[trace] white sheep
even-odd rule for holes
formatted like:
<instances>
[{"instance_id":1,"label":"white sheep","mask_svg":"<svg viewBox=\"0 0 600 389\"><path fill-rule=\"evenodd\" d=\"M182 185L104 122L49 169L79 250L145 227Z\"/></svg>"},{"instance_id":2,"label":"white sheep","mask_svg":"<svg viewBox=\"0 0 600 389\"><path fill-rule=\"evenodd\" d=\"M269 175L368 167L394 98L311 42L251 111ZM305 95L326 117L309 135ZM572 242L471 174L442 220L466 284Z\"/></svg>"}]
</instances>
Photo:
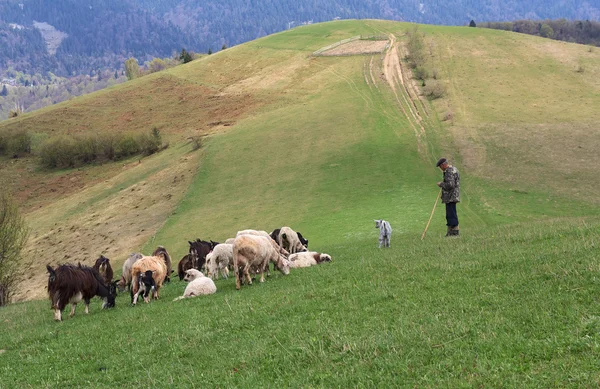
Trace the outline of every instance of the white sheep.
<instances>
[{"instance_id":1,"label":"white sheep","mask_svg":"<svg viewBox=\"0 0 600 389\"><path fill-rule=\"evenodd\" d=\"M299 268L308 267L320 264L324 262L329 262L332 260L330 255L324 253L312 252L301 252L299 253L290 254L288 258L291 268Z\"/></svg>"},{"instance_id":2,"label":"white sheep","mask_svg":"<svg viewBox=\"0 0 600 389\"><path fill-rule=\"evenodd\" d=\"M270 237L270 234L267 232L263 230L259 230L247 229L246 230L242 230L237 232L236 237L238 237L241 235L248 235L263 236Z\"/></svg>"},{"instance_id":3,"label":"white sheep","mask_svg":"<svg viewBox=\"0 0 600 389\"><path fill-rule=\"evenodd\" d=\"M233 265L233 244L218 244L211 253L207 254L206 259L206 264L208 271L208 277L214 280L218 278L219 273L227 280L229 273L228 265Z\"/></svg>"},{"instance_id":4,"label":"white sheep","mask_svg":"<svg viewBox=\"0 0 600 389\"><path fill-rule=\"evenodd\" d=\"M143 255L139 253L132 253L128 258L123 265L122 270L122 275L120 280L117 285L118 285L120 291L123 292L127 286L131 289L132 271L133 264L143 257Z\"/></svg>"},{"instance_id":5,"label":"white sheep","mask_svg":"<svg viewBox=\"0 0 600 389\"><path fill-rule=\"evenodd\" d=\"M185 298L196 297L196 296L214 294L217 289L212 279L205 277L203 273L196 269L188 269L184 277L184 281L189 282L185 289L183 296L179 296L172 301L180 300Z\"/></svg>"}]
</instances>

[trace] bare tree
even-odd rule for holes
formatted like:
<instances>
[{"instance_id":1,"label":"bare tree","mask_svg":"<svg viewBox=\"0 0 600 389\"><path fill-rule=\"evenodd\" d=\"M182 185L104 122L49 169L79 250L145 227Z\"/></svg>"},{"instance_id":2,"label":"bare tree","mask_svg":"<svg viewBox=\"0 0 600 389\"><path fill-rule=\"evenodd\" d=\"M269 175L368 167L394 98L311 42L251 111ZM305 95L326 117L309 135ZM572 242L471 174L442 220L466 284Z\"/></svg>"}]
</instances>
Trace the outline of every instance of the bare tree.
<instances>
[{"instance_id":1,"label":"bare tree","mask_svg":"<svg viewBox=\"0 0 600 389\"><path fill-rule=\"evenodd\" d=\"M6 194L0 195L0 307L8 304L15 287L19 268L19 261L22 250L27 240L29 231L24 220L21 216L17 206Z\"/></svg>"}]
</instances>

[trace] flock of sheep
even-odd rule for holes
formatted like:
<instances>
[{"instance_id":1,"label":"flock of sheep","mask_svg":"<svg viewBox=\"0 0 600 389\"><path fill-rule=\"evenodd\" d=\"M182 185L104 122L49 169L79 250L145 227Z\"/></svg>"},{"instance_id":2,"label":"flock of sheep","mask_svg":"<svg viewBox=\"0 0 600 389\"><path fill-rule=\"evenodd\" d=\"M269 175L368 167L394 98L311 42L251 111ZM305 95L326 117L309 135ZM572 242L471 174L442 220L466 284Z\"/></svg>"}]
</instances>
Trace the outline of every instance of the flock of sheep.
<instances>
[{"instance_id":1,"label":"flock of sheep","mask_svg":"<svg viewBox=\"0 0 600 389\"><path fill-rule=\"evenodd\" d=\"M228 239L225 243L198 241L190 242L189 254L183 257L178 266L180 278L188 282L183 295L174 300L215 293L217 289L214 280L220 275L227 280L230 270L235 273L237 290L245 283L251 285L254 277L259 277L260 282L264 282L265 274L270 275L270 264L284 275L289 274L291 268L307 267L331 261L331 255L307 250L308 241L300 234L288 227L283 227L275 230L270 234L265 231L255 230L244 230L237 233L235 238ZM56 320L61 320L61 315L66 305L72 304L71 316L74 316L76 304L84 299L87 314L90 299L98 295L106 300L102 308L114 306L117 288L123 291L129 286L132 306L136 304L140 296L149 304L151 298L158 299L160 289L165 282L169 282L173 271L170 254L160 245L149 257L138 253L131 254L124 264L121 279L113 282L113 272L108 259L101 255L92 268L86 266L62 265L54 269L48 265L49 278L48 290Z\"/></svg>"}]
</instances>

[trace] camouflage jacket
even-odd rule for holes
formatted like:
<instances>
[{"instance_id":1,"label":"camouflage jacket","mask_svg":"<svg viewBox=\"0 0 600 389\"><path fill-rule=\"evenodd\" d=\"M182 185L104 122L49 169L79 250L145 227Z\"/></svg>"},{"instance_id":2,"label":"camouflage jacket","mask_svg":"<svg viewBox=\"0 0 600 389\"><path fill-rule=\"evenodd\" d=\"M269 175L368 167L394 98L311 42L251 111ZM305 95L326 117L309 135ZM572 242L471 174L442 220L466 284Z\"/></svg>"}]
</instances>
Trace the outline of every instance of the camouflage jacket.
<instances>
[{"instance_id":1,"label":"camouflage jacket","mask_svg":"<svg viewBox=\"0 0 600 389\"><path fill-rule=\"evenodd\" d=\"M448 166L448 168L444 171L443 180L441 184L442 192L441 198L443 203L460 202L460 175L458 170L453 166Z\"/></svg>"}]
</instances>

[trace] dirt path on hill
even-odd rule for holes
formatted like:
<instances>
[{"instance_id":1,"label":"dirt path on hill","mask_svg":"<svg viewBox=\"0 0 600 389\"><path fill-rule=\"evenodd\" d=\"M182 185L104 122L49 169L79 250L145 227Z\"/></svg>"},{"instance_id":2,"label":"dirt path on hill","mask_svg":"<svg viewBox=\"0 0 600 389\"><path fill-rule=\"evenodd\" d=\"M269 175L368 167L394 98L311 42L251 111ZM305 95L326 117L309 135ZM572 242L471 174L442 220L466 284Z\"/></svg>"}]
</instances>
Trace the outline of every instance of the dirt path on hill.
<instances>
[{"instance_id":1,"label":"dirt path on hill","mask_svg":"<svg viewBox=\"0 0 600 389\"><path fill-rule=\"evenodd\" d=\"M409 76L407 70L403 68L400 58L400 44L396 39L395 34L390 34L390 46L383 60L383 71L385 80L390 87L394 95L399 106L408 120L417 138L420 152L427 156L428 150L425 137L426 133L419 107L428 115L425 104L419 98L419 91L417 87Z\"/></svg>"}]
</instances>

